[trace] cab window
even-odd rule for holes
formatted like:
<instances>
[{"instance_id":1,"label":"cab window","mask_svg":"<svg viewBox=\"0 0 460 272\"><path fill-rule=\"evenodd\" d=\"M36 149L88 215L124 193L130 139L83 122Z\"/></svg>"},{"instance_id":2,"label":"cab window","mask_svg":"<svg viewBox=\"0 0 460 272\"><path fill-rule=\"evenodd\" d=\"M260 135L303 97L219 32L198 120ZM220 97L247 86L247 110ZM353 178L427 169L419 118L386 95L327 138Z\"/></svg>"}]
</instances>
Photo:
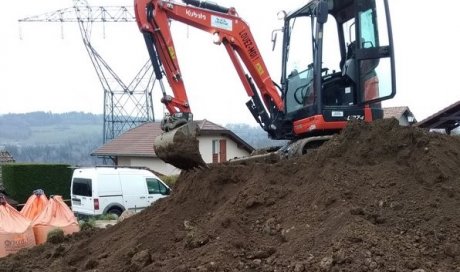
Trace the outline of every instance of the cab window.
<instances>
[{"instance_id":1,"label":"cab window","mask_svg":"<svg viewBox=\"0 0 460 272\"><path fill-rule=\"evenodd\" d=\"M374 17L375 17L372 9L362 12L360 12L360 31L361 41L360 48L369 48L378 47L378 43L377 42L375 33L376 31L376 27L374 23Z\"/></svg>"}]
</instances>

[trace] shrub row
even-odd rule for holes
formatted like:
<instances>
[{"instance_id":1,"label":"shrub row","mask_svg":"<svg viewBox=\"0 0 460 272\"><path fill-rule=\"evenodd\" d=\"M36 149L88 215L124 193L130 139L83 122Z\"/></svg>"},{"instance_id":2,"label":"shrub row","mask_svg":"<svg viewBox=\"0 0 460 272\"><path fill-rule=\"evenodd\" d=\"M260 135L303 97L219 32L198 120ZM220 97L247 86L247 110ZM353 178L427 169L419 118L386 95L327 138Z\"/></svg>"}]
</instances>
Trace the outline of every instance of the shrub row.
<instances>
[{"instance_id":1,"label":"shrub row","mask_svg":"<svg viewBox=\"0 0 460 272\"><path fill-rule=\"evenodd\" d=\"M25 164L15 163L13 164L6 164L1 166L3 183L5 190L10 196L13 199L21 203L25 203L34 190L39 189L43 189L46 195L61 195L65 199L70 199L70 186L73 169L68 164Z\"/></svg>"}]
</instances>

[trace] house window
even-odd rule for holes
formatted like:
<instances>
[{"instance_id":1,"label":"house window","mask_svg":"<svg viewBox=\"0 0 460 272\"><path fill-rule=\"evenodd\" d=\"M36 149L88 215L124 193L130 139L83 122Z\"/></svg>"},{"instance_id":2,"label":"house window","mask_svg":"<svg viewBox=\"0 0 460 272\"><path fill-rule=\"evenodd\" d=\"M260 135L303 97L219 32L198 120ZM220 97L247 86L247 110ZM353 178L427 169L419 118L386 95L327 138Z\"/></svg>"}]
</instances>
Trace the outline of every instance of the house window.
<instances>
[{"instance_id":1,"label":"house window","mask_svg":"<svg viewBox=\"0 0 460 272\"><path fill-rule=\"evenodd\" d=\"M212 161L213 163L224 162L227 160L226 144L226 140L225 139L222 139L218 140L213 140L212 143Z\"/></svg>"},{"instance_id":2,"label":"house window","mask_svg":"<svg viewBox=\"0 0 460 272\"><path fill-rule=\"evenodd\" d=\"M218 161L218 156L220 148L219 144L219 140L212 140L212 161L213 163L217 163Z\"/></svg>"}]
</instances>

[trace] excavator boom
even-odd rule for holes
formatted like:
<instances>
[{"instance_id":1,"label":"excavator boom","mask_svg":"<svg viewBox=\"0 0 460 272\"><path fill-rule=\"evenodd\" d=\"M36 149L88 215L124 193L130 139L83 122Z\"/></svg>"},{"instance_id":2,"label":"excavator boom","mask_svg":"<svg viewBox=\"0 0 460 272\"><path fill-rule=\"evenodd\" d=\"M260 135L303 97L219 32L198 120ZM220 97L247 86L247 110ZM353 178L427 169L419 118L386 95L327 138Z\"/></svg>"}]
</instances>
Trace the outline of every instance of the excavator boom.
<instances>
[{"instance_id":1,"label":"excavator boom","mask_svg":"<svg viewBox=\"0 0 460 272\"><path fill-rule=\"evenodd\" d=\"M282 112L285 108L279 91L274 84L248 26L237 14L234 8L226 8L215 4L193 0L183 0L183 4L172 1L154 0L135 0L135 12L139 28L143 34L157 79L166 78L173 92L173 96L168 95L162 86L163 96L162 101L169 113L162 123L163 134L156 138L154 147L157 155L164 161L184 170L206 165L200 155L198 143L196 136L199 132L198 126L194 123L179 65L169 25L170 20L178 21L210 33L214 36L216 44L222 44L228 53L238 75L250 99L246 104L258 123L266 130L270 129L270 114L267 110Z\"/></svg>"}]
</instances>

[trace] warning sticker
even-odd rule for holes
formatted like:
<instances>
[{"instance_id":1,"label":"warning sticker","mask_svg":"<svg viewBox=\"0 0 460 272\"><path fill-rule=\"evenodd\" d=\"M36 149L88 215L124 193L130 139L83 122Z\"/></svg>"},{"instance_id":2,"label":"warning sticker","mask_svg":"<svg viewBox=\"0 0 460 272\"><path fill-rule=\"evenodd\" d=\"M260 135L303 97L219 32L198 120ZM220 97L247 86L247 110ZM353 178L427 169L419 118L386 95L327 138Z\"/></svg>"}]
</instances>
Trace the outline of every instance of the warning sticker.
<instances>
[{"instance_id":1,"label":"warning sticker","mask_svg":"<svg viewBox=\"0 0 460 272\"><path fill-rule=\"evenodd\" d=\"M233 23L232 20L212 15L211 18L211 26L229 31L232 31L233 27Z\"/></svg>"}]
</instances>

